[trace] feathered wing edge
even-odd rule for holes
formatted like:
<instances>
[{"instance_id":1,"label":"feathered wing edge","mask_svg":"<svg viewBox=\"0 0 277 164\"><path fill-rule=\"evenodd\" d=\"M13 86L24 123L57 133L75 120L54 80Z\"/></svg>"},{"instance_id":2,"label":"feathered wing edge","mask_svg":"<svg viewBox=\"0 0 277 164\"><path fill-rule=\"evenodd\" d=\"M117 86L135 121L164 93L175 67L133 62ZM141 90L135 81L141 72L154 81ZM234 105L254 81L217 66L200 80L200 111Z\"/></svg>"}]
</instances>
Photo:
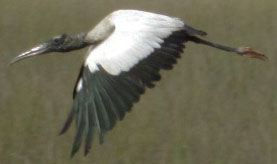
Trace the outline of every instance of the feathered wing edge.
<instances>
[{"instance_id":1,"label":"feathered wing edge","mask_svg":"<svg viewBox=\"0 0 277 164\"><path fill-rule=\"evenodd\" d=\"M85 136L85 156L89 152L92 142L95 131L99 134L99 141L101 145L104 140L104 136L108 130L111 130L114 126L117 120L122 120L125 115L131 108L134 102L137 102L139 99L139 95L143 93L145 89L142 83L138 82L134 79L127 76L119 75L121 76L112 76L107 73L104 69L99 65L100 71L96 72L93 75L86 66L84 69L83 76L82 75L83 83L83 89L81 89L75 97L73 107L63 128L60 134L62 134L66 132L74 118L76 120L76 124L77 130L74 141L71 156L72 156L78 151L81 145L82 138ZM128 88L128 91L125 89Z\"/></svg>"},{"instance_id":2,"label":"feathered wing edge","mask_svg":"<svg viewBox=\"0 0 277 164\"><path fill-rule=\"evenodd\" d=\"M190 27L188 30L184 29L180 31L173 32L168 38L164 39L164 43L150 55L141 61L128 72L123 72L117 76L110 75L98 64L99 71L92 73L89 70L87 66L82 66L76 85L81 78L83 82L82 89L77 92L75 85L74 96L74 101L72 109L68 117L60 134L66 133L71 123L75 118L77 130L73 144L71 155L72 158L77 151L78 151L81 145L82 139L84 137L85 147L85 155L87 155L91 147L95 131L99 134L99 140L100 144L103 143L106 132L112 129L118 120L122 120L124 117L126 112L130 111L134 103L140 100L139 99L140 95L144 93L146 87L150 88L154 87L153 82L158 81L162 78L159 73L160 69L164 69L168 70L173 68L173 66L177 61L183 51L184 46L183 43L189 40L189 37L193 34L205 35L206 33L194 29Z\"/></svg>"}]
</instances>

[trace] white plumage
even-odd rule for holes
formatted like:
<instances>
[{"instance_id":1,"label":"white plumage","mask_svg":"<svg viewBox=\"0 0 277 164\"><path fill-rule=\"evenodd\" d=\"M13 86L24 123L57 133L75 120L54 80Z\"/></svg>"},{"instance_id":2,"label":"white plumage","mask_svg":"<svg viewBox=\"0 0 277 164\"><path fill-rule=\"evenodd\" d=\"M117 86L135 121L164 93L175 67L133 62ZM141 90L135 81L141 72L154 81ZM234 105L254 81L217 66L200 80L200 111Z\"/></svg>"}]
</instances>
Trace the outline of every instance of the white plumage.
<instances>
[{"instance_id":1,"label":"white plumage","mask_svg":"<svg viewBox=\"0 0 277 164\"><path fill-rule=\"evenodd\" d=\"M128 10L120 10L112 13L108 16L106 18L115 28L114 32L103 42L96 46L96 47L89 50L89 54L86 60L86 65L88 65L91 72L98 70L97 64L99 64L109 73L113 75L117 75L124 71L128 71L135 65L140 61L145 58L153 52L155 48L159 48L164 39L169 36L172 32L177 31L184 27L184 23L179 19L152 13L140 11Z\"/></svg>"},{"instance_id":2,"label":"white plumage","mask_svg":"<svg viewBox=\"0 0 277 164\"><path fill-rule=\"evenodd\" d=\"M84 64L82 66L76 82L73 94L74 101L72 109L60 134L62 134L66 132L75 118L76 122L76 132L71 155L72 156L78 151L83 140L85 144L85 155L90 151L94 134L98 132L99 138L99 142L103 143L105 134L114 127L117 121L123 119L125 115L139 99L141 94L143 94L146 88L154 88L154 82L161 80L160 69L170 70L181 56L184 47L184 43L190 41L195 43L202 44L226 51L238 53L236 54L262 59L267 59L264 55L254 51L250 48L234 48L221 45L201 39L200 36L207 34L203 31L197 30L187 25L180 19L147 12L132 10L120 10L112 13L106 17L90 31L86 33L82 33L72 37L65 34L55 37L38 46L28 51L21 54L11 61L14 62L28 57L51 52L67 52L90 46Z\"/></svg>"}]
</instances>

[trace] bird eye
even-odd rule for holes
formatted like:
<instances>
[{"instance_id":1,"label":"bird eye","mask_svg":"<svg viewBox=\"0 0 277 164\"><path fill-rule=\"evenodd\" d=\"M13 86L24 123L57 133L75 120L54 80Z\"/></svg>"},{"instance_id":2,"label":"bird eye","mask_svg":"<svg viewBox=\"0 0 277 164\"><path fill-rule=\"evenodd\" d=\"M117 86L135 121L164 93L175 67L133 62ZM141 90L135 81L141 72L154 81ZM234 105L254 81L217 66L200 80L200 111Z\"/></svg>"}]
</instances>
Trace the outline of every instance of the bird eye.
<instances>
[{"instance_id":1,"label":"bird eye","mask_svg":"<svg viewBox=\"0 0 277 164\"><path fill-rule=\"evenodd\" d=\"M56 43L59 43L60 39L61 38L54 38L54 40L52 40Z\"/></svg>"},{"instance_id":2,"label":"bird eye","mask_svg":"<svg viewBox=\"0 0 277 164\"><path fill-rule=\"evenodd\" d=\"M56 44L58 44L63 43L66 37L66 34L62 34L64 35L57 36L52 39L52 41Z\"/></svg>"}]
</instances>

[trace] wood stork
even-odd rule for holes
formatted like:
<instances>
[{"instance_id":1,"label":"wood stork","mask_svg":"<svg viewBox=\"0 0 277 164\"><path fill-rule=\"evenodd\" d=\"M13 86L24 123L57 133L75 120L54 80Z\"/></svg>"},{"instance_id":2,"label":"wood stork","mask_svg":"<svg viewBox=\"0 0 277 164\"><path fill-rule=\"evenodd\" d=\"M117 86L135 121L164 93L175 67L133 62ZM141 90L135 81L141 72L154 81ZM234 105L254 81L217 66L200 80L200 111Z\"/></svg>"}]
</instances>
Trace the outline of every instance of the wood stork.
<instances>
[{"instance_id":1,"label":"wood stork","mask_svg":"<svg viewBox=\"0 0 277 164\"><path fill-rule=\"evenodd\" d=\"M266 60L266 56L253 50L249 47L233 48L214 43L201 39L200 36L206 35L206 32L198 30L186 24L180 19L163 15L141 11L133 10L119 10L113 12L106 17L90 31L86 33L81 33L75 36L71 36L64 34L53 38L21 54L13 59L12 63L31 56L53 52L66 52L80 49L88 46L89 48L87 55L78 77L73 93L74 100L72 109L60 133L61 134L65 133L74 119L76 120L77 131L74 139L71 157L78 151L83 139L85 144L84 149L86 156L90 149L94 134L98 132L99 138L99 142L103 144L104 135L113 128L118 120L122 120L126 112L130 111L134 103L139 100L140 95L144 93L145 89L154 87L154 82L161 79L159 72L162 69L168 70L172 68L183 51L184 43L189 41L209 46L226 51L233 52L241 56L246 56Z\"/></svg>"}]
</instances>

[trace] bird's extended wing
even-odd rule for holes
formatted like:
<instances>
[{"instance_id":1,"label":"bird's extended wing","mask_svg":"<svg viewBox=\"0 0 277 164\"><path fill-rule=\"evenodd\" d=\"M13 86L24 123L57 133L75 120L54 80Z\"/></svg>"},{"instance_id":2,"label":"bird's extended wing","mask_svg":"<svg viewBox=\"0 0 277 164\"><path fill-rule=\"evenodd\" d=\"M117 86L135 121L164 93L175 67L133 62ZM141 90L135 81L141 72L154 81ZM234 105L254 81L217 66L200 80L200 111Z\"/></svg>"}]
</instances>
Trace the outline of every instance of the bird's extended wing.
<instances>
[{"instance_id":1,"label":"bird's extended wing","mask_svg":"<svg viewBox=\"0 0 277 164\"><path fill-rule=\"evenodd\" d=\"M91 51L83 67L74 91L74 102L72 110L61 133L65 133L73 119L76 119L77 125L77 130L73 145L72 156L77 152L80 147L83 138L85 137L85 154L89 153L94 134L98 132L100 143L102 143L106 132L112 129L118 120L122 120L126 112L130 111L134 103L138 101L141 94L143 94L146 88L154 87L153 82L160 80L159 70L164 69L171 69L182 52L184 47L183 43L193 34L204 34L204 33L185 26L180 20L173 18L151 14L148 18L141 19L138 17L135 22L130 22L127 18L116 20L116 17L114 21L116 27L114 33L106 40Z\"/></svg>"}]
</instances>

